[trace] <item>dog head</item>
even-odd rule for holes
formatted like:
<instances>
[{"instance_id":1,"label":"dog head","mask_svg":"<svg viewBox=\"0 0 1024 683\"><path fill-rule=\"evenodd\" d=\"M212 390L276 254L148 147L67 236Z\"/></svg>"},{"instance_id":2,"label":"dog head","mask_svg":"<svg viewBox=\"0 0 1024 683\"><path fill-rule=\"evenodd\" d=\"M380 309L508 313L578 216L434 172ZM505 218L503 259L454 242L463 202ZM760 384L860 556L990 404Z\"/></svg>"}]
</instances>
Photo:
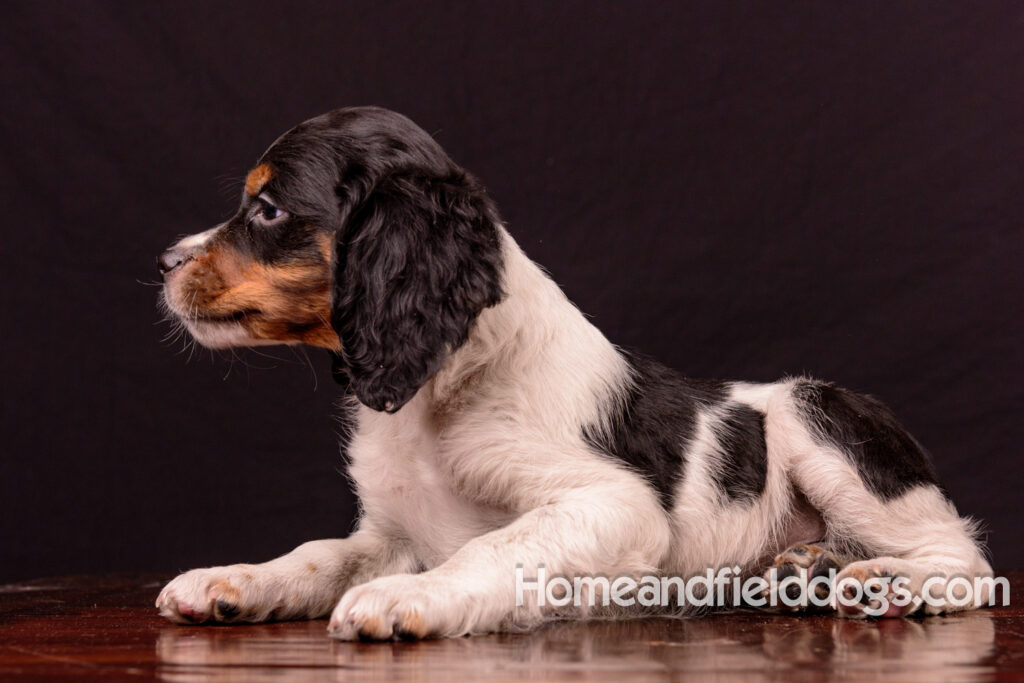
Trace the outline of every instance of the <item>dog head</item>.
<instances>
[{"instance_id":1,"label":"dog head","mask_svg":"<svg viewBox=\"0 0 1024 683\"><path fill-rule=\"evenodd\" d=\"M239 210L226 223L180 240L158 258L166 306L199 342L211 348L303 342L335 351L358 399L370 408L394 412L407 402L466 338L479 312L501 300L501 250L497 211L475 179L456 165L430 136L402 115L375 107L337 110L301 124L278 139L248 173Z\"/></svg>"}]
</instances>

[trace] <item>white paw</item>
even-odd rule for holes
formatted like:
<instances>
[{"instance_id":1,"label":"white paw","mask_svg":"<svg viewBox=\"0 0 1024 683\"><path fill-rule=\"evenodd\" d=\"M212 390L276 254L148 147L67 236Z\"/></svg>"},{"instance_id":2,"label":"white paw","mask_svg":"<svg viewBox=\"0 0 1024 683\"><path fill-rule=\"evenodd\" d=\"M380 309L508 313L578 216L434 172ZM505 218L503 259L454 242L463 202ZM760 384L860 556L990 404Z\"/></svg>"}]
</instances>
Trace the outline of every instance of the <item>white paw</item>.
<instances>
[{"instance_id":1,"label":"white paw","mask_svg":"<svg viewBox=\"0 0 1024 683\"><path fill-rule=\"evenodd\" d=\"M378 578L353 588L346 592L333 612L328 627L328 632L331 637L343 640L367 639L371 640L410 639L457 635L477 630L479 625L474 623L466 607L467 602L462 593L450 584L426 574L413 575L401 574Z\"/></svg>"},{"instance_id":2,"label":"white paw","mask_svg":"<svg viewBox=\"0 0 1024 683\"><path fill-rule=\"evenodd\" d=\"M266 620L273 608L264 592L259 590L257 571L254 567L245 565L198 569L181 574L170 582L161 592L155 604L162 616L178 623L192 624L205 622L256 621Z\"/></svg>"},{"instance_id":3,"label":"white paw","mask_svg":"<svg viewBox=\"0 0 1024 683\"><path fill-rule=\"evenodd\" d=\"M838 615L850 618L863 618L867 617L894 618L906 616L918 610L923 602L920 597L921 581L917 576L918 572L907 562L893 558L881 558L873 560L855 562L845 567L836 577L835 596Z\"/></svg>"}]
</instances>

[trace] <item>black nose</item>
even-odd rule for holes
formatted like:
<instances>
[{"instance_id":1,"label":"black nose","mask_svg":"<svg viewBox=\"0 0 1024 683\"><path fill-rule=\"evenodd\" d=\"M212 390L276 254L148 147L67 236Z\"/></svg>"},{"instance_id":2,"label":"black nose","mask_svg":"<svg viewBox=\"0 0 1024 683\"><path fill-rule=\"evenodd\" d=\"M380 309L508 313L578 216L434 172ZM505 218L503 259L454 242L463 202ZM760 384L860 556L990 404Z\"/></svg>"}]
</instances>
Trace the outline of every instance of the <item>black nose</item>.
<instances>
[{"instance_id":1,"label":"black nose","mask_svg":"<svg viewBox=\"0 0 1024 683\"><path fill-rule=\"evenodd\" d=\"M184 264L190 258L190 254L187 250L172 247L160 255L157 259L157 264L160 274L164 276Z\"/></svg>"}]
</instances>

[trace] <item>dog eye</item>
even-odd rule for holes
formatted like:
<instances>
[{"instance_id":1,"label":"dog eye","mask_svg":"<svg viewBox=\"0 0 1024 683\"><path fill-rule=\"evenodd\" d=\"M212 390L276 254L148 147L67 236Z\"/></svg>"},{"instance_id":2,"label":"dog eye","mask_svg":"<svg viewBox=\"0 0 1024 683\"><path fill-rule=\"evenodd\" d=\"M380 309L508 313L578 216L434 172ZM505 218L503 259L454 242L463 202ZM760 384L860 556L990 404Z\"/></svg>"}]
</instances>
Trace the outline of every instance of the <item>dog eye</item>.
<instances>
[{"instance_id":1,"label":"dog eye","mask_svg":"<svg viewBox=\"0 0 1024 683\"><path fill-rule=\"evenodd\" d=\"M256 221L264 225L269 225L280 222L287 216L286 212L265 199L259 198L258 205L254 213L250 214L249 224Z\"/></svg>"}]
</instances>

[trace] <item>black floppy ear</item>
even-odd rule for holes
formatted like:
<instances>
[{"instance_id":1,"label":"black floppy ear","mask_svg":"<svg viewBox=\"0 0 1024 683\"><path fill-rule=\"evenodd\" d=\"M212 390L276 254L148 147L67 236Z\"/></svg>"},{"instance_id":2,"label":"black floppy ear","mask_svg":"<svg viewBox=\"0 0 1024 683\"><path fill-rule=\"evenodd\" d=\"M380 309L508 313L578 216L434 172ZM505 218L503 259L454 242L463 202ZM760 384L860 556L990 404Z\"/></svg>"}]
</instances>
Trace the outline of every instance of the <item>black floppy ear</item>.
<instances>
[{"instance_id":1,"label":"black floppy ear","mask_svg":"<svg viewBox=\"0 0 1024 683\"><path fill-rule=\"evenodd\" d=\"M336 233L331 322L341 341L341 358L357 398L371 409L395 412L411 399L422 385L439 370L448 354L463 343L478 313L501 300L501 253L496 214L484 192L466 175L459 173L442 178L395 174L382 179Z\"/></svg>"}]
</instances>

